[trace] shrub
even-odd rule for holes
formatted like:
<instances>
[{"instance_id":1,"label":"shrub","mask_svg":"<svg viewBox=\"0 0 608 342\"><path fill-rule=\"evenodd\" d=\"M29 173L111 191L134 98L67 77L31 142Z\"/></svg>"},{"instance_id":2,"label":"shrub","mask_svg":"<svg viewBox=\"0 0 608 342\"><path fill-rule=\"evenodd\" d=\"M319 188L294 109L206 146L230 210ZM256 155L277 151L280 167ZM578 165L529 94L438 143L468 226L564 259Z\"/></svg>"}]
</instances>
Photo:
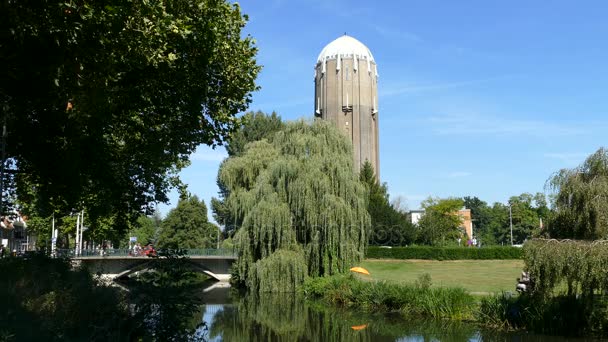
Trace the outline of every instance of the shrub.
<instances>
[{"instance_id":1,"label":"shrub","mask_svg":"<svg viewBox=\"0 0 608 342\"><path fill-rule=\"evenodd\" d=\"M506 259L523 259L522 249L514 247L491 247L477 248L455 247L441 247L421 246L399 247L389 248L375 247L369 246L366 252L366 258L383 259L415 259L438 260L464 260L468 259L479 260Z\"/></svg>"},{"instance_id":2,"label":"shrub","mask_svg":"<svg viewBox=\"0 0 608 342\"><path fill-rule=\"evenodd\" d=\"M426 286L405 285L382 282L368 282L360 280L351 275L339 275L330 277L310 278L306 280L302 289L306 297L312 299L320 299L329 303L340 306L358 308L368 311L396 311L407 317L419 317L461 320L472 319L473 297L461 288L430 288Z\"/></svg>"}]
</instances>

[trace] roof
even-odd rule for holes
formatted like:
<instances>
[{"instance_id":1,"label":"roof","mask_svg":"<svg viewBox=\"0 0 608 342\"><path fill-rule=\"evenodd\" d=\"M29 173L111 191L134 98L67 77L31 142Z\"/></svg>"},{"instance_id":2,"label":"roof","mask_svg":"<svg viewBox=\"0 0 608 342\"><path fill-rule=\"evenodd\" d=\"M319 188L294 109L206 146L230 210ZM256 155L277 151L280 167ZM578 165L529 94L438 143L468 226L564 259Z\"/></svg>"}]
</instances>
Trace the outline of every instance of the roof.
<instances>
[{"instance_id":1,"label":"roof","mask_svg":"<svg viewBox=\"0 0 608 342\"><path fill-rule=\"evenodd\" d=\"M355 56L359 59L363 59L369 61L375 61L371 52L363 43L348 35L345 35L338 38L326 45L318 56L317 63L322 62L327 59L337 58L338 56L345 57L351 57Z\"/></svg>"}]
</instances>

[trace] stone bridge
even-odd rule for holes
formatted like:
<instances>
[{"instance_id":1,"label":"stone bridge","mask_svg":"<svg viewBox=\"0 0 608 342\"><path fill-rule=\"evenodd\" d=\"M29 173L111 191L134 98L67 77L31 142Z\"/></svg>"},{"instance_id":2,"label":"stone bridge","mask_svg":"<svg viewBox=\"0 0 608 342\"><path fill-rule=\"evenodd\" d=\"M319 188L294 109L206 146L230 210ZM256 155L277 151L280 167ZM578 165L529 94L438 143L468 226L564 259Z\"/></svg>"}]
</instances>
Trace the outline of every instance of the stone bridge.
<instances>
[{"instance_id":1,"label":"stone bridge","mask_svg":"<svg viewBox=\"0 0 608 342\"><path fill-rule=\"evenodd\" d=\"M85 267L93 274L100 274L107 278L114 279L126 276L136 272L148 269L151 265L153 261L157 262L170 261L162 256L157 257L137 256L130 256L125 253L112 253L108 255L101 256L95 253L91 253L88 255L75 256L71 258L75 263ZM230 269L237 257L233 251L209 250L204 253L187 253L187 263L193 271L201 272L218 281L228 281L230 278Z\"/></svg>"}]
</instances>

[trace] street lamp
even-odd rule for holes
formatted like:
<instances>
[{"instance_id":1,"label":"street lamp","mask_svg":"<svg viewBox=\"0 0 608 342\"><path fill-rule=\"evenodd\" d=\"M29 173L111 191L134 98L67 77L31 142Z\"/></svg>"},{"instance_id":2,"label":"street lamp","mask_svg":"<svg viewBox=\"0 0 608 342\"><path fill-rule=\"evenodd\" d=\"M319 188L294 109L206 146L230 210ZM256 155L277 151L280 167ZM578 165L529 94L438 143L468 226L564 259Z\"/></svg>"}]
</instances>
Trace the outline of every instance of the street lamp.
<instances>
[{"instance_id":1,"label":"street lamp","mask_svg":"<svg viewBox=\"0 0 608 342\"><path fill-rule=\"evenodd\" d=\"M509 209L510 227L510 232L511 244L513 247L513 233L512 216L512 208L510 202L509 204Z\"/></svg>"}]
</instances>

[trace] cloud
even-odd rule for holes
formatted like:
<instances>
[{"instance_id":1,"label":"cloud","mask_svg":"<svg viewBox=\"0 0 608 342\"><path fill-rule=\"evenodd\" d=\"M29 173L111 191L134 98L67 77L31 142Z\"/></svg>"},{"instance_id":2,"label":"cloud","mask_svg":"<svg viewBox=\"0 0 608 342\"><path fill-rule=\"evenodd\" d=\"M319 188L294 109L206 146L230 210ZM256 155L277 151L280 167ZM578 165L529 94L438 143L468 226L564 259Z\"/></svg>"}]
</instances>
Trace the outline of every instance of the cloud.
<instances>
[{"instance_id":1,"label":"cloud","mask_svg":"<svg viewBox=\"0 0 608 342\"><path fill-rule=\"evenodd\" d=\"M385 26L379 25L368 25L373 29L380 35L386 38L391 39L396 39L400 41L403 41L415 43L421 42L424 40L416 34L409 32L403 31Z\"/></svg>"},{"instance_id":2,"label":"cloud","mask_svg":"<svg viewBox=\"0 0 608 342\"><path fill-rule=\"evenodd\" d=\"M470 80L450 82L423 84L397 85L381 88L379 96L382 97L386 97L408 93L412 93L430 91L434 91L473 86L495 81L513 78L519 75L504 75L494 77Z\"/></svg>"},{"instance_id":3,"label":"cloud","mask_svg":"<svg viewBox=\"0 0 608 342\"><path fill-rule=\"evenodd\" d=\"M584 125L568 123L558 123L546 121L503 118L492 116L488 116L465 114L449 114L430 117L427 121L432 127L432 129L436 134L445 135L517 135L525 134L531 136L541 137L550 136L565 136L585 134L589 130Z\"/></svg>"},{"instance_id":4,"label":"cloud","mask_svg":"<svg viewBox=\"0 0 608 342\"><path fill-rule=\"evenodd\" d=\"M561 161L569 165L577 165L581 163L588 155L589 157L589 153L545 153L544 156L545 158L556 159Z\"/></svg>"},{"instance_id":5,"label":"cloud","mask_svg":"<svg viewBox=\"0 0 608 342\"><path fill-rule=\"evenodd\" d=\"M228 155L225 150L215 150L208 148L201 151L197 150L197 151L189 157L191 161L214 162L220 162L229 156Z\"/></svg>"},{"instance_id":6,"label":"cloud","mask_svg":"<svg viewBox=\"0 0 608 342\"><path fill-rule=\"evenodd\" d=\"M456 172L452 172L446 175L446 178L458 178L471 176L473 174L470 172L462 171L458 171Z\"/></svg>"}]
</instances>

